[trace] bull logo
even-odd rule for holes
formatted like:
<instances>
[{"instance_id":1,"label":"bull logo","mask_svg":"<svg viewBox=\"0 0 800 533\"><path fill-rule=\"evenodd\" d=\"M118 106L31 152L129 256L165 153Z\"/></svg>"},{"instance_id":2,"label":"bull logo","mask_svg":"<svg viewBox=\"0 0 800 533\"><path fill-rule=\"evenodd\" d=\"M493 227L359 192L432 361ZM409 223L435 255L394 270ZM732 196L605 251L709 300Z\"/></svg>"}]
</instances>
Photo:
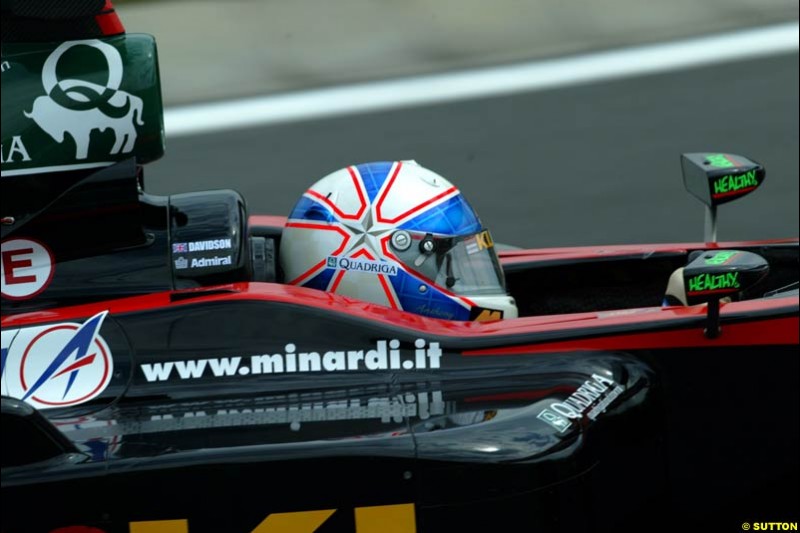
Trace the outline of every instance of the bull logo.
<instances>
[{"instance_id":1,"label":"bull logo","mask_svg":"<svg viewBox=\"0 0 800 533\"><path fill-rule=\"evenodd\" d=\"M31 119L58 143L63 143L66 132L70 134L76 145L75 159L87 159L92 130L104 131L110 128L115 132L115 141L109 154L129 153L133 150L137 136L136 125L144 126L142 117L143 103L142 99L119 89L123 72L122 58L113 46L95 39L64 42L53 51L43 64L42 83L47 94L36 98L30 113L24 112L25 116ZM108 77L105 87L80 79L58 80L56 72L59 60L64 53L75 46L89 46L101 52L105 58L108 69Z\"/></svg>"}]
</instances>

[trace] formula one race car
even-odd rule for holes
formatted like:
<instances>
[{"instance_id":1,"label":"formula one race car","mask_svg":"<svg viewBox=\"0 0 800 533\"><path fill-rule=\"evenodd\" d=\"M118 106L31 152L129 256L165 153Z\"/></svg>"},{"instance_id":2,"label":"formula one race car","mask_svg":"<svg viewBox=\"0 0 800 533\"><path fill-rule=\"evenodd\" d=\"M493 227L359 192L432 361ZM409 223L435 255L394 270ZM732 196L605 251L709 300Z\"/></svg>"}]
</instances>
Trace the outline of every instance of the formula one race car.
<instances>
[{"instance_id":1,"label":"formula one race car","mask_svg":"<svg viewBox=\"0 0 800 533\"><path fill-rule=\"evenodd\" d=\"M743 521L795 517L798 498L799 240L716 243L716 207L752 192L764 183L765 166L740 155L696 153L681 156L684 186L707 206L706 242L528 250L505 246L498 253L508 292L516 301L520 317L482 322L433 318L285 282L279 259L285 217L249 215L243 197L229 190L157 196L145 192L143 166L163 154L164 137L155 41L148 35L125 35L109 3L77 2L86 9L43 21L19 3L4 5L2 103L2 495L4 532L75 532L466 531L562 531L653 530L691 523L738 528Z\"/></svg>"}]
</instances>

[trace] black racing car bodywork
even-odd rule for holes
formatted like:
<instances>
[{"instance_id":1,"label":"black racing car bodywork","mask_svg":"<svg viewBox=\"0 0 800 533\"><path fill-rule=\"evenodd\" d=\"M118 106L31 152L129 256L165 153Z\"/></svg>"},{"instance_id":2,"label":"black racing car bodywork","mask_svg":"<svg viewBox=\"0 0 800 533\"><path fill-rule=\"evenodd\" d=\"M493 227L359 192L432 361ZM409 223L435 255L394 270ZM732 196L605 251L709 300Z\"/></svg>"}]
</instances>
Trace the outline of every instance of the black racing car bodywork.
<instances>
[{"instance_id":1,"label":"black racing car bodywork","mask_svg":"<svg viewBox=\"0 0 800 533\"><path fill-rule=\"evenodd\" d=\"M53 531L76 524L112 531L185 523L185 531L268 531L282 520L299 531L382 531L388 521L399 531L579 530L637 529L657 515L716 520L791 509L796 495L798 342L797 241L506 250L500 253L510 291L520 305L521 318L486 322L456 322L425 317L277 281L232 281L238 276L280 275L275 259L282 218L246 216L242 202L218 202L218 221L203 208L207 195L194 195L195 207L138 193L144 211L162 210L164 229L185 215L180 231L189 231L198 216L206 227L243 228L240 268L217 274L234 279L177 278L170 274L168 233L145 225L146 244L91 256L74 243L64 251L52 244L58 270L47 290L34 299L3 301L3 502L15 510L31 499L48 497L48 514L3 512L4 531ZM718 335L712 336L709 304L661 306L666 280L675 269L729 249L762 258L770 273L719 306ZM46 209L23 226L26 240L52 243ZM262 268L252 247L262 239ZM150 292L160 271L163 286Z\"/></svg>"},{"instance_id":2,"label":"black racing car bodywork","mask_svg":"<svg viewBox=\"0 0 800 533\"><path fill-rule=\"evenodd\" d=\"M65 103L57 88L100 98L103 117L118 120L158 85L154 43L141 36L124 36L108 2L84 2L87 11L68 13L94 33L74 35L74 25L48 29L58 42L34 44L3 73L2 306L2 532L217 532L610 531L673 530L686 524L737 529L745 522L796 518L798 497L799 341L798 240L716 243L716 206L754 191L765 179L764 166L735 154L684 154L681 161L685 185L707 208L706 242L524 250L505 245L499 252L507 287L519 306L520 318L471 322L435 319L283 282L277 256L285 217L249 215L244 199L231 189L160 196L145 193L143 164L163 151L163 130L149 118L122 141L73 127L74 144L24 144L56 127L40 114ZM124 85L126 105L90 83L48 86L25 115L7 112L7 102L28 96L7 72L30 73L26 60L46 71L53 53L67 53L77 40L107 57L148 58L136 85ZM120 147L110 162L81 151L80 133ZM34 167L37 156L53 164L67 145L70 166ZM4 16L35 20L38 13L4 5ZM676 296L666 289L676 270L685 290ZM4 18L4 40L23 46ZM87 112L73 95L70 112Z\"/></svg>"}]
</instances>

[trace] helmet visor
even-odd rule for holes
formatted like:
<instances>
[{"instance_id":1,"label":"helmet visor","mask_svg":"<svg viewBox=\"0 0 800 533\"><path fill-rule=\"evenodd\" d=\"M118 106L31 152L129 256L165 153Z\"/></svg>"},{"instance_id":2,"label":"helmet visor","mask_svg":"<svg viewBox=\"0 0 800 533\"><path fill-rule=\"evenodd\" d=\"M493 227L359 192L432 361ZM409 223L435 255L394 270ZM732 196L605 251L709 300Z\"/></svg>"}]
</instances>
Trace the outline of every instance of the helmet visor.
<instances>
[{"instance_id":1,"label":"helmet visor","mask_svg":"<svg viewBox=\"0 0 800 533\"><path fill-rule=\"evenodd\" d=\"M493 295L506 294L504 276L489 231L485 230L468 236L444 237L423 233L401 230L392 235L389 246L390 251L409 269L438 286L459 295Z\"/></svg>"}]
</instances>

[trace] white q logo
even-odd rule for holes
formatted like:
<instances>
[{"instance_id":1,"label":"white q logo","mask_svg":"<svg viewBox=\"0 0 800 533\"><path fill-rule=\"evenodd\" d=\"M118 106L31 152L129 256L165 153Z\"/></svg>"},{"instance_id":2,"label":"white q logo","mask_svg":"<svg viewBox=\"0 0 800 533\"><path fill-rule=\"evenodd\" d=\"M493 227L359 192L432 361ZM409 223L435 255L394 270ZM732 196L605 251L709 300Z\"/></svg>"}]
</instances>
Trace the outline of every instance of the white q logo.
<instances>
[{"instance_id":1,"label":"white q logo","mask_svg":"<svg viewBox=\"0 0 800 533\"><path fill-rule=\"evenodd\" d=\"M42 70L42 83L47 95L36 98L30 113L24 112L25 116L32 119L58 143L62 143L67 133L72 137L76 145L76 159L83 159L87 157L92 130L104 131L111 128L115 134L115 142L109 154L127 153L133 150L137 134L135 125L144 126L142 117L143 103L142 99L119 89L123 74L123 63L119 53L113 46L95 39L78 41L68 41L58 46L45 61ZM57 80L57 65L65 52L76 46L87 46L102 52L109 72L105 86L79 79Z\"/></svg>"},{"instance_id":2,"label":"white q logo","mask_svg":"<svg viewBox=\"0 0 800 533\"><path fill-rule=\"evenodd\" d=\"M87 93L92 92L97 96L105 96L106 93L110 93L106 101L118 90L122 80L123 67L120 55L114 47L98 40L90 40L86 41L73 41L63 43L54 50L44 63L42 74L42 83L47 94L53 97L53 93L67 95L67 99L76 103L80 102L85 103L89 102L89 97ZM78 45L85 45L96 49L102 53L108 67L108 79L102 95L96 90L101 87L87 81L70 79L61 81L57 79L56 71L59 60L66 51ZM68 93L74 93L81 97L75 98Z\"/></svg>"}]
</instances>

